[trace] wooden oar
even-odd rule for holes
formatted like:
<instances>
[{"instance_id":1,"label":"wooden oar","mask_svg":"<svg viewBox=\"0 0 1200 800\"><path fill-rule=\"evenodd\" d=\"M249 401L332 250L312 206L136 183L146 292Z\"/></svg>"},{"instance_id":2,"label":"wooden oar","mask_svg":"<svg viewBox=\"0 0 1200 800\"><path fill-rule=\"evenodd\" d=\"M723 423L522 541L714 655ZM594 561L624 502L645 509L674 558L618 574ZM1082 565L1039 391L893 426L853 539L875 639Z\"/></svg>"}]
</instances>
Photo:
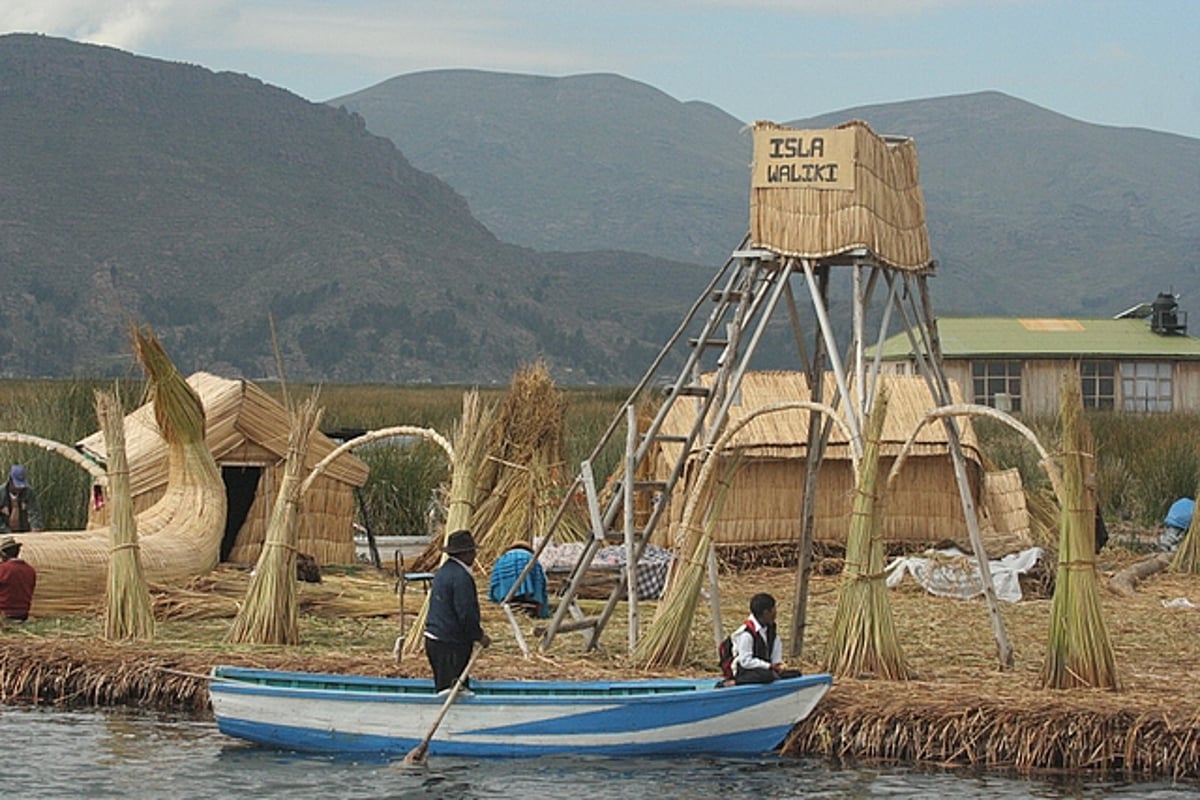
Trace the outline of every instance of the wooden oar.
<instances>
[{"instance_id":1,"label":"wooden oar","mask_svg":"<svg viewBox=\"0 0 1200 800\"><path fill-rule=\"evenodd\" d=\"M483 649L481 646L476 646L467 664L453 685L437 717L422 741L407 754L404 760L404 765L423 765L427 763L428 749L429 744L436 731L462 688L469 675L470 671Z\"/></svg>"}]
</instances>

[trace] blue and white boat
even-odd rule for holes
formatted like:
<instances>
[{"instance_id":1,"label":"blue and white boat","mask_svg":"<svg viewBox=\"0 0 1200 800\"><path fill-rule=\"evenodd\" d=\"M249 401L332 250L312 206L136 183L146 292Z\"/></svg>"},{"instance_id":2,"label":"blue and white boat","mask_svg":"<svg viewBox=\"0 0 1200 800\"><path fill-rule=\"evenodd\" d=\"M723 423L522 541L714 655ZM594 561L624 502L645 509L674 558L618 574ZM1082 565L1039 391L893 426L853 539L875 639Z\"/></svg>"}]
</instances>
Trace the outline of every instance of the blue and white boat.
<instances>
[{"instance_id":1,"label":"blue and white boat","mask_svg":"<svg viewBox=\"0 0 1200 800\"><path fill-rule=\"evenodd\" d=\"M806 717L833 683L828 674L815 674L758 685L717 688L713 680L669 679L621 682L519 681L471 681L469 693L460 693L429 743L429 755L514 757L564 753L616 756L686 754L757 755L775 751L795 724ZM306 752L404 755L425 738L447 699L434 693L430 680L291 672L220 666L213 669L210 693L217 725L224 734L273 747Z\"/></svg>"}]
</instances>

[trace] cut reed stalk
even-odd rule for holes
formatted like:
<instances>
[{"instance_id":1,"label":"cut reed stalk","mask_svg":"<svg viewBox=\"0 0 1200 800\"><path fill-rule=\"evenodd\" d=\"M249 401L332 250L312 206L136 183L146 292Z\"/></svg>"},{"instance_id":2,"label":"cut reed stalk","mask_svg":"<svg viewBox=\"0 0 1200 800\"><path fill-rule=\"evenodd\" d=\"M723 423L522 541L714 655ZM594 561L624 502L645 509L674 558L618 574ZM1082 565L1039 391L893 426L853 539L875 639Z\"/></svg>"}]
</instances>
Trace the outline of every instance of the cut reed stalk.
<instances>
[{"instance_id":1,"label":"cut reed stalk","mask_svg":"<svg viewBox=\"0 0 1200 800\"><path fill-rule=\"evenodd\" d=\"M1118 689L1114 654L1099 599L1094 559L1095 543L1094 442L1090 428L1083 416L1081 393L1078 376L1067 372L1061 382L1061 412L1063 436L1063 495L1060 499L1060 532L1057 570L1051 612L1046 659L1041 674L1042 686L1048 688L1088 687Z\"/></svg>"},{"instance_id":2,"label":"cut reed stalk","mask_svg":"<svg viewBox=\"0 0 1200 800\"><path fill-rule=\"evenodd\" d=\"M867 674L890 680L908 680L910 675L896 630L886 584L884 543L882 537L883 502L879 494L878 467L882 433L890 395L884 383L870 413L866 441L861 461L847 539L846 558L826 661L827 670L838 676L856 676Z\"/></svg>"},{"instance_id":3,"label":"cut reed stalk","mask_svg":"<svg viewBox=\"0 0 1200 800\"><path fill-rule=\"evenodd\" d=\"M707 575L712 541L711 531L721 512L742 461L741 453L728 460L718 485L714 488L708 479L699 479L692 491L696 498L696 503L689 502L686 517L680 522L686 533L685 541L694 543L689 546L686 555L681 554L674 566L673 577L648 629L635 645L633 659L647 668L678 665L685 660L701 592ZM703 510L704 516L699 526L693 521L697 510ZM716 464L715 457L709 457Z\"/></svg>"},{"instance_id":4,"label":"cut reed stalk","mask_svg":"<svg viewBox=\"0 0 1200 800\"><path fill-rule=\"evenodd\" d=\"M143 572L131 491L125 441L124 419L118 394L114 391L95 391L96 414L106 441L108 502L110 506L110 538L112 550L109 563L104 626L104 637L111 640L140 639L154 639L155 622L149 590Z\"/></svg>"},{"instance_id":5,"label":"cut reed stalk","mask_svg":"<svg viewBox=\"0 0 1200 800\"><path fill-rule=\"evenodd\" d=\"M313 395L296 409L289 409L289 441L283 477L267 528L266 539L247 591L245 600L228 634L228 641L261 644L296 644L300 641L297 606L296 563L298 536L297 519L309 442L319 426L323 410L317 406L318 392L314 390Z\"/></svg>"},{"instance_id":6,"label":"cut reed stalk","mask_svg":"<svg viewBox=\"0 0 1200 800\"><path fill-rule=\"evenodd\" d=\"M446 523L443 536L433 541L423 555L426 564L435 550L438 554L437 561L439 565L446 559L440 548L450 534L458 530L469 529L477 500L477 481L484 458L489 430L494 418L494 406L482 404L478 390L472 389L462 396L462 414L454 436L454 458ZM409 627L399 653L414 654L422 651L424 640L424 624L427 617L430 595L426 594L416 619Z\"/></svg>"},{"instance_id":7,"label":"cut reed stalk","mask_svg":"<svg viewBox=\"0 0 1200 800\"><path fill-rule=\"evenodd\" d=\"M1172 571L1191 574L1200 573L1200 532L1200 514L1193 514L1187 530L1169 566ZM1198 487L1193 497L1200 497L1200 487Z\"/></svg>"}]
</instances>

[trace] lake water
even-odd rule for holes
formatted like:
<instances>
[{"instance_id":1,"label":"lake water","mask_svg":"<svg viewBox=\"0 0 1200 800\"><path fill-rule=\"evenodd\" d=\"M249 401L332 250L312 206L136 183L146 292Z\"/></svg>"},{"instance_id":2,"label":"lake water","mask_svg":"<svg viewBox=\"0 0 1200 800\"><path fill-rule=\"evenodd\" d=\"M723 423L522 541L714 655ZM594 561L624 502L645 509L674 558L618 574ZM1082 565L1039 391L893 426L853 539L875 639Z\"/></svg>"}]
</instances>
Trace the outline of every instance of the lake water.
<instances>
[{"instance_id":1,"label":"lake water","mask_svg":"<svg viewBox=\"0 0 1200 800\"><path fill-rule=\"evenodd\" d=\"M211 721L126 711L66 711L0 707L1 785L7 798L156 798L186 800L272 798L331 800L338 798L501 798L572 800L666 800L690 798L781 800L789 798L983 798L1005 800L1024 798L1140 798L1166 800L1198 797L1200 786L1188 784L1111 782L1076 779L1032 781L1003 776L884 767L833 769L817 761L788 759L728 760L705 758L678 760L577 759L559 756L524 760L468 760L431 757L426 768L411 768L395 763L304 756L260 748L222 736Z\"/></svg>"}]
</instances>

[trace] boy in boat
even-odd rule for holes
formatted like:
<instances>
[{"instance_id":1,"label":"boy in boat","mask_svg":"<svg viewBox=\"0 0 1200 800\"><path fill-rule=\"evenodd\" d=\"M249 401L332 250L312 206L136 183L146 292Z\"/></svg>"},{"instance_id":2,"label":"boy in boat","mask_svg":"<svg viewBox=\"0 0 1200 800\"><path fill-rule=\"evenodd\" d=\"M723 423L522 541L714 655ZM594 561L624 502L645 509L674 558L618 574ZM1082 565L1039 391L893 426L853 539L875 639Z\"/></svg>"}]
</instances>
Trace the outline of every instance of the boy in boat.
<instances>
[{"instance_id":1,"label":"boy in boat","mask_svg":"<svg viewBox=\"0 0 1200 800\"><path fill-rule=\"evenodd\" d=\"M429 605L424 634L426 655L434 675L435 691L449 690L463 673L470 659L474 643L478 641L483 648L489 646L491 640L481 628L481 616L476 586L471 570L476 554L476 544L470 531L460 530L451 533L442 549L449 557L437 571L431 583ZM463 690L468 688L467 676L463 675Z\"/></svg>"},{"instance_id":2,"label":"boy in boat","mask_svg":"<svg viewBox=\"0 0 1200 800\"><path fill-rule=\"evenodd\" d=\"M799 675L798 671L784 669L781 639L777 636L776 625L777 608L775 598L769 593L757 593L750 600L750 616L731 636L733 648L733 684L769 683L781 678L795 677Z\"/></svg>"}]
</instances>

